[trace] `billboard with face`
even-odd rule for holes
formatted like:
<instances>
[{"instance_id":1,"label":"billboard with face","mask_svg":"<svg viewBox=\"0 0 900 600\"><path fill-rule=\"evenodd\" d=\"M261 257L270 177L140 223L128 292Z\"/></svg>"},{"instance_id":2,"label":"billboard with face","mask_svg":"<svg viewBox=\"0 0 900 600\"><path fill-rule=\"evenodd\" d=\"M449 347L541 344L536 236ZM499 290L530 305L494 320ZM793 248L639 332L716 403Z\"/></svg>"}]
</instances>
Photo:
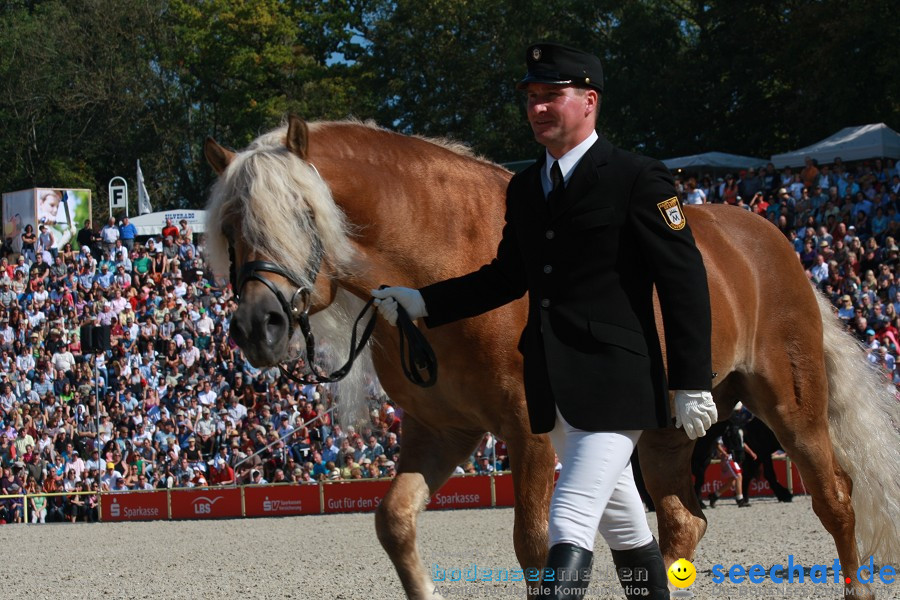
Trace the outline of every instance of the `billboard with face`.
<instances>
[{"instance_id":1,"label":"billboard with face","mask_svg":"<svg viewBox=\"0 0 900 600\"><path fill-rule=\"evenodd\" d=\"M71 242L76 249L75 237L79 224L90 218L91 212L91 191L84 189L54 188L38 188L3 194L3 208L4 238L17 253L22 251L21 235L29 225L36 234L40 235L43 226L46 239L53 247L58 249Z\"/></svg>"}]
</instances>

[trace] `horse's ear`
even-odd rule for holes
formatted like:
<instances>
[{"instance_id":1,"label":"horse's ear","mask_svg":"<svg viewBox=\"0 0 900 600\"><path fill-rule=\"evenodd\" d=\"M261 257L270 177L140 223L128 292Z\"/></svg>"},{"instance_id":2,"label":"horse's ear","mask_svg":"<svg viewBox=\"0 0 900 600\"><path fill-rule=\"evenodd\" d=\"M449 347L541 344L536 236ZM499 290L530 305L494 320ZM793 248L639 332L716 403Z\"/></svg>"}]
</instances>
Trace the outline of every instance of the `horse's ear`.
<instances>
[{"instance_id":1,"label":"horse's ear","mask_svg":"<svg viewBox=\"0 0 900 600\"><path fill-rule=\"evenodd\" d=\"M212 137L207 137L204 144L204 153L207 160L217 174L221 174L230 163L234 157L235 153L218 144Z\"/></svg>"},{"instance_id":2,"label":"horse's ear","mask_svg":"<svg viewBox=\"0 0 900 600\"><path fill-rule=\"evenodd\" d=\"M285 144L290 151L302 159L307 159L308 141L308 128L306 122L292 114L288 116L288 129Z\"/></svg>"}]
</instances>

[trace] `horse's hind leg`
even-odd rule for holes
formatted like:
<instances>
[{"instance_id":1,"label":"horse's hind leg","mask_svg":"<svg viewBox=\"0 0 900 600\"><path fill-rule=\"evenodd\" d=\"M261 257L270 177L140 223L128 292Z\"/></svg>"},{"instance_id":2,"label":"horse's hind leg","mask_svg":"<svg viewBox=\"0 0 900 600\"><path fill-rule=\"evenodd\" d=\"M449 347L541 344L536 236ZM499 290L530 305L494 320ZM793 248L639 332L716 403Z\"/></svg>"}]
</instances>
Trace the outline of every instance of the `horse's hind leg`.
<instances>
[{"instance_id":1,"label":"horse's hind leg","mask_svg":"<svg viewBox=\"0 0 900 600\"><path fill-rule=\"evenodd\" d=\"M376 530L378 538L394 565L407 596L412 600L435 600L441 598L433 578L425 567L417 547L416 536L416 519L425 507L429 498L451 475L456 465L460 464L473 450L484 432L435 430L428 428L407 413L403 422L402 450L398 467L398 473L376 512Z\"/></svg>"},{"instance_id":2,"label":"horse's hind leg","mask_svg":"<svg viewBox=\"0 0 900 600\"><path fill-rule=\"evenodd\" d=\"M874 597L867 587L856 580L856 574L860 565L855 534L855 517L851 502L852 481L837 461L830 437L827 420L827 381L824 367L804 358L818 355L813 352L792 352L792 356L787 356L786 349L782 344L782 354L770 351L766 355L772 367L762 369L767 375L751 379L752 395L751 410L758 415L770 426L786 452L797 465L805 486L812 498L813 509L825 528L833 537L842 569L842 576L853 578L845 588L845 600L869 600ZM791 365L791 369L777 368L778 365Z\"/></svg>"}]
</instances>

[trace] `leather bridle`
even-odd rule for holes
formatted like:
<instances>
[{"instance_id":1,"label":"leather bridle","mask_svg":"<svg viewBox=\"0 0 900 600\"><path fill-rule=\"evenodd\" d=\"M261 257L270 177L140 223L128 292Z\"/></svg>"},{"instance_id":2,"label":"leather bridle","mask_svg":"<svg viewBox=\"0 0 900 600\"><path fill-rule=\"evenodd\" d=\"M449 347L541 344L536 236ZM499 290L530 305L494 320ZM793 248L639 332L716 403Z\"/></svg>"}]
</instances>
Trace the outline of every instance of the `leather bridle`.
<instances>
[{"instance_id":1,"label":"leather bridle","mask_svg":"<svg viewBox=\"0 0 900 600\"><path fill-rule=\"evenodd\" d=\"M250 261L237 270L234 247L230 237L226 235L230 262L230 280L236 297L239 301L243 287L249 279L261 282L274 294L287 318L288 326L288 340L292 339L295 323L299 326L306 343L306 362L309 372L302 380L282 363L278 367L286 377L303 384L336 382L344 378L350 371L355 360L364 349L374 330L377 315L377 311L373 310L357 343L358 326L366 314L374 306L374 297L368 300L353 324L349 357L343 366L329 375L318 375L315 368L315 338L309 323L312 289L297 283L289 272L278 264L268 261ZM402 369L408 380L421 387L431 387L437 382L437 358L424 336L411 320L402 306L398 306L397 322ZM289 302L276 284L259 274L263 272L274 273L283 277L297 287ZM314 251L308 267L309 280L313 285L319 271L322 259L321 247L317 235L314 241Z\"/></svg>"},{"instance_id":2,"label":"leather bridle","mask_svg":"<svg viewBox=\"0 0 900 600\"><path fill-rule=\"evenodd\" d=\"M373 299L367 303L354 323L350 347L350 355L345 365L330 375L318 375L315 365L316 347L315 337L311 329L309 318L313 289L297 282L288 270L274 262L261 260L248 261L237 270L234 245L230 237L223 233L228 241L228 250L230 263L229 277L236 299L240 301L244 285L251 280L264 284L275 296L285 316L288 328L287 339L292 340L295 328L299 326L305 341L307 373L302 380L295 375L296 364L289 367L282 363L277 366L286 377L303 384L336 382L344 378L349 372L355 360L365 347L374 329L377 313L373 311L359 341L356 341L358 325L373 304ZM322 264L322 248L317 234L313 239L313 250L307 269L308 280L313 286ZM289 301L279 287L260 273L274 273L284 278L296 287Z\"/></svg>"}]
</instances>

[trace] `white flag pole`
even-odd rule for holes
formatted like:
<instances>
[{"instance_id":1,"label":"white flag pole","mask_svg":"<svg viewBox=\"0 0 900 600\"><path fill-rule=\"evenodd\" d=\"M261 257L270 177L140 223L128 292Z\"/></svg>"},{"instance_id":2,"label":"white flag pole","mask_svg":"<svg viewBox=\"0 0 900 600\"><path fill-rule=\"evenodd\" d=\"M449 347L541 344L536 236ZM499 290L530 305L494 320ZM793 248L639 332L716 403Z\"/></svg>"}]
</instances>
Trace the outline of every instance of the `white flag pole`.
<instances>
[{"instance_id":1,"label":"white flag pole","mask_svg":"<svg viewBox=\"0 0 900 600\"><path fill-rule=\"evenodd\" d=\"M145 184L144 179L140 165L139 159L137 162L137 184L138 212L141 215L154 212L153 211Z\"/></svg>"}]
</instances>

